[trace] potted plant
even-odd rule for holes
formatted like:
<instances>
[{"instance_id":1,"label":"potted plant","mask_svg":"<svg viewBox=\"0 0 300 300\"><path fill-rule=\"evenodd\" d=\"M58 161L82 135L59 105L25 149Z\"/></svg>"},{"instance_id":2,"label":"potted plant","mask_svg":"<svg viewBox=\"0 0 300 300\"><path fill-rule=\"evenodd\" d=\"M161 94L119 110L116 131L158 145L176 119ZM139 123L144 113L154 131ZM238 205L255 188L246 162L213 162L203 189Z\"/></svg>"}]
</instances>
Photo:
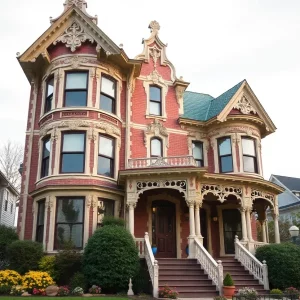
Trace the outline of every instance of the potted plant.
<instances>
[{"instance_id":1,"label":"potted plant","mask_svg":"<svg viewBox=\"0 0 300 300\"><path fill-rule=\"evenodd\" d=\"M156 255L157 251L157 247L155 243L153 244L152 245L152 249L153 255Z\"/></svg>"},{"instance_id":2,"label":"potted plant","mask_svg":"<svg viewBox=\"0 0 300 300\"><path fill-rule=\"evenodd\" d=\"M230 274L228 273L227 272L223 281L223 293L226 298L232 298L233 294L234 296L235 289L234 282Z\"/></svg>"}]
</instances>

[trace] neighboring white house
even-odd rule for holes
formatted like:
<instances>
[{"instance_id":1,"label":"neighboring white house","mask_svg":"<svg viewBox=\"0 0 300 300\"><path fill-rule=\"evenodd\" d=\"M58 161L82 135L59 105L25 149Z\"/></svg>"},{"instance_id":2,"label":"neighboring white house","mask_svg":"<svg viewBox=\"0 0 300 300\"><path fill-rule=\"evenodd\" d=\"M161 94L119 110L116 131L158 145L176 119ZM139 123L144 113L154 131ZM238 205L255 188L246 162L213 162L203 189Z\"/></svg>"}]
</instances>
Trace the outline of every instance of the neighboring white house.
<instances>
[{"instance_id":1,"label":"neighboring white house","mask_svg":"<svg viewBox=\"0 0 300 300\"><path fill-rule=\"evenodd\" d=\"M16 210L18 198L19 198L19 193L16 189L9 181L4 174L0 171L0 224L3 225L1 224L8 226L13 227L15 223Z\"/></svg>"},{"instance_id":2,"label":"neighboring white house","mask_svg":"<svg viewBox=\"0 0 300 300\"><path fill-rule=\"evenodd\" d=\"M296 213L300 213L300 178L291 177L276 175L271 174L270 181L278 185L282 186L285 190L282 194L278 195L278 199L279 211L280 220L284 221L288 221L292 222L292 221L297 219Z\"/></svg>"}]
</instances>

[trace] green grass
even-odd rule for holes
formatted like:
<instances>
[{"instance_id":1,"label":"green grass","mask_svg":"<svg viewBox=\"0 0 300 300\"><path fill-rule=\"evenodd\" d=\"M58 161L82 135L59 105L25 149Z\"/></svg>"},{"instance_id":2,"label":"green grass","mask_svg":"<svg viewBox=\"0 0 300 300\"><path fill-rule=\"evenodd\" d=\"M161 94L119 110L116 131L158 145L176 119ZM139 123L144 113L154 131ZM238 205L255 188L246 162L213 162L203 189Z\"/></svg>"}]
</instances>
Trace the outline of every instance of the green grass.
<instances>
[{"instance_id":1,"label":"green grass","mask_svg":"<svg viewBox=\"0 0 300 300\"><path fill-rule=\"evenodd\" d=\"M21 297L5 296L1 296L0 299L17 300L25 299L28 300L46 299L59 300L71 300L82 299L101 300L128 300L128 298L124 297L107 297L103 296L99 297L61 297L47 297L45 296Z\"/></svg>"}]
</instances>

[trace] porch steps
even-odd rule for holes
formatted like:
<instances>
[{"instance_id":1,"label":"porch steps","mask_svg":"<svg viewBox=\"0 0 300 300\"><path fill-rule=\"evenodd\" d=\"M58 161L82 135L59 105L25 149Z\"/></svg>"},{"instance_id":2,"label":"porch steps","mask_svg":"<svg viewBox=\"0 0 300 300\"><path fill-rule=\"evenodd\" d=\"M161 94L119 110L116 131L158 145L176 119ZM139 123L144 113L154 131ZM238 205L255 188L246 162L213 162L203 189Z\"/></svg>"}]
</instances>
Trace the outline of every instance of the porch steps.
<instances>
[{"instance_id":1,"label":"porch steps","mask_svg":"<svg viewBox=\"0 0 300 300\"><path fill-rule=\"evenodd\" d=\"M167 285L171 288L176 290L179 294L179 298L212 298L218 295L216 288L208 277L201 268L196 259L157 259L159 267L159 288L163 287Z\"/></svg>"},{"instance_id":2,"label":"porch steps","mask_svg":"<svg viewBox=\"0 0 300 300\"><path fill-rule=\"evenodd\" d=\"M233 257L221 257L219 258L214 259L217 260L221 260L223 265L224 277L225 278L226 273L230 273L231 276L234 281L236 289L236 291L241 288L246 287L255 288L257 291L259 295L264 295L269 293L264 288L254 276L250 274L248 270L246 270L240 262Z\"/></svg>"}]
</instances>

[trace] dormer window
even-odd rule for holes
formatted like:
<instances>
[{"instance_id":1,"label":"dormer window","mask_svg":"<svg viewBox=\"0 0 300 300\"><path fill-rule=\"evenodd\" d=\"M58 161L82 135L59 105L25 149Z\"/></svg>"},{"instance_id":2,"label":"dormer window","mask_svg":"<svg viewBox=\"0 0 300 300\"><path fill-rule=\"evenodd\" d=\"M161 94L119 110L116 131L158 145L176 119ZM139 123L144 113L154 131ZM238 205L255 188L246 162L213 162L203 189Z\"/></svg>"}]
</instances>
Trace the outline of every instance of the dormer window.
<instances>
[{"instance_id":1,"label":"dormer window","mask_svg":"<svg viewBox=\"0 0 300 300\"><path fill-rule=\"evenodd\" d=\"M192 143L193 156L196 162L198 167L202 167L204 166L203 153L203 144L202 142L194 141Z\"/></svg>"},{"instance_id":2,"label":"dormer window","mask_svg":"<svg viewBox=\"0 0 300 300\"><path fill-rule=\"evenodd\" d=\"M160 88L156 86L150 86L150 115L156 115L161 116L162 114L162 103L161 92L161 88Z\"/></svg>"},{"instance_id":3,"label":"dormer window","mask_svg":"<svg viewBox=\"0 0 300 300\"><path fill-rule=\"evenodd\" d=\"M162 146L162 141L160 139L156 138L152 138L151 141L151 154L150 152L151 157L162 157L163 155L162 156L163 151Z\"/></svg>"},{"instance_id":4,"label":"dormer window","mask_svg":"<svg viewBox=\"0 0 300 300\"><path fill-rule=\"evenodd\" d=\"M256 147L255 140L251 138L245 137L243 137L242 140L243 161L243 166L244 172L258 173L257 158L256 151Z\"/></svg>"},{"instance_id":5,"label":"dormer window","mask_svg":"<svg viewBox=\"0 0 300 300\"><path fill-rule=\"evenodd\" d=\"M231 138L229 137L225 137L218 139L218 143L219 161L219 165L220 173L234 172L233 171L233 160L232 155Z\"/></svg>"},{"instance_id":6,"label":"dormer window","mask_svg":"<svg viewBox=\"0 0 300 300\"><path fill-rule=\"evenodd\" d=\"M88 72L70 72L66 73L65 95L65 107L82 106L87 106L87 99L88 83L87 85Z\"/></svg>"},{"instance_id":7,"label":"dormer window","mask_svg":"<svg viewBox=\"0 0 300 300\"><path fill-rule=\"evenodd\" d=\"M116 82L106 77L102 77L101 80L101 86L100 105L100 109L111 113L115 114L116 100Z\"/></svg>"},{"instance_id":8,"label":"dormer window","mask_svg":"<svg viewBox=\"0 0 300 300\"><path fill-rule=\"evenodd\" d=\"M44 113L46 113L50 111L52 107L53 96L54 90L54 77L52 76L47 82L46 92L45 105L44 109Z\"/></svg>"}]
</instances>

